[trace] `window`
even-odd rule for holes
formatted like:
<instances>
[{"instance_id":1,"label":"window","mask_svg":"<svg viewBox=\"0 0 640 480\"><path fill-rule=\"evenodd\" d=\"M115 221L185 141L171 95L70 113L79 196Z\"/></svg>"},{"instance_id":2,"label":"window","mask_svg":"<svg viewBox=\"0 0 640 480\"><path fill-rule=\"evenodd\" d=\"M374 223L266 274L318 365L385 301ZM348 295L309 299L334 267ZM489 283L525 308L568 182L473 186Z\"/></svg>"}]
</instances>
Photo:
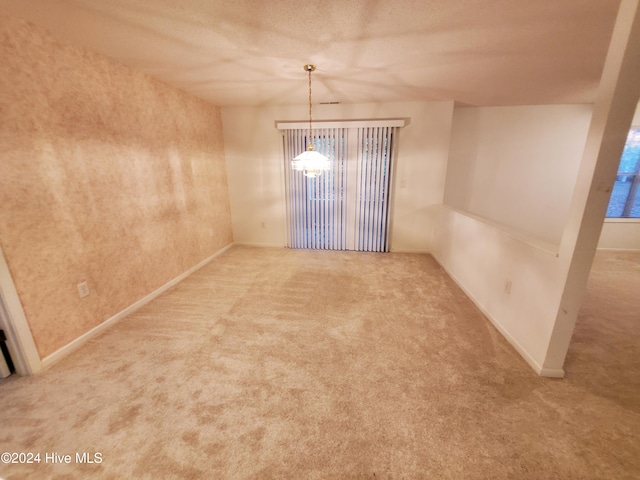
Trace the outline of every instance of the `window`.
<instances>
[{"instance_id":1,"label":"window","mask_svg":"<svg viewBox=\"0 0 640 480\"><path fill-rule=\"evenodd\" d=\"M640 218L640 127L633 127L630 131L621 158L618 173L609 202L606 217L611 218Z\"/></svg>"},{"instance_id":2,"label":"window","mask_svg":"<svg viewBox=\"0 0 640 480\"><path fill-rule=\"evenodd\" d=\"M287 128L284 138L285 190L287 209L288 247L295 248L368 251L373 252L385 252L389 250L389 219L391 178L393 158L393 148L398 126L385 124L391 121L380 121L370 125L349 124L345 127L314 129L312 139L308 139L308 130ZM311 179L290 168L291 159L299 152L304 150L309 141L313 142L314 148L330 160L331 170Z\"/></svg>"}]
</instances>

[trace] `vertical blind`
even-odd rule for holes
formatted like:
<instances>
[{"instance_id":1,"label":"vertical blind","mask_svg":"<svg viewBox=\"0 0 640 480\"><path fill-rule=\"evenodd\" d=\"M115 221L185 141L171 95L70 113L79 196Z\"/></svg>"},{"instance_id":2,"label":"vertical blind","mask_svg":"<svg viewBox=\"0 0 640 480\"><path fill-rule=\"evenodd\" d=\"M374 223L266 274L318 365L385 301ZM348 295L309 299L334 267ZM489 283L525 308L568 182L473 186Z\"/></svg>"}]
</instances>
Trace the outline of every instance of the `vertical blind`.
<instances>
[{"instance_id":1,"label":"vertical blind","mask_svg":"<svg viewBox=\"0 0 640 480\"><path fill-rule=\"evenodd\" d=\"M391 174L392 151L394 127L374 127L372 128L359 128L357 132L358 137L357 150L358 177L357 184L358 192L356 196L358 204L357 206L355 250L362 251L384 252L388 251L389 197Z\"/></svg>"},{"instance_id":2,"label":"vertical blind","mask_svg":"<svg viewBox=\"0 0 640 480\"><path fill-rule=\"evenodd\" d=\"M389 232L390 194L394 141L398 127L388 126L370 127L313 129L311 140L307 129L286 129L284 137L284 162L287 214L288 244L290 248L371 251L372 252L386 252L389 248ZM302 172L291 170L290 163L295 156L306 150L308 141L313 141L314 148L330 160L331 169L315 178L305 177Z\"/></svg>"},{"instance_id":3,"label":"vertical blind","mask_svg":"<svg viewBox=\"0 0 640 480\"><path fill-rule=\"evenodd\" d=\"M302 172L291 170L290 163L294 157L307 149L308 130L287 130L285 137L285 179L287 202L287 219L289 242L290 248L346 250L346 202L344 202L345 176L345 129L341 128L312 130L312 140L315 150L326 156L330 162L330 170L315 178L306 177Z\"/></svg>"}]
</instances>

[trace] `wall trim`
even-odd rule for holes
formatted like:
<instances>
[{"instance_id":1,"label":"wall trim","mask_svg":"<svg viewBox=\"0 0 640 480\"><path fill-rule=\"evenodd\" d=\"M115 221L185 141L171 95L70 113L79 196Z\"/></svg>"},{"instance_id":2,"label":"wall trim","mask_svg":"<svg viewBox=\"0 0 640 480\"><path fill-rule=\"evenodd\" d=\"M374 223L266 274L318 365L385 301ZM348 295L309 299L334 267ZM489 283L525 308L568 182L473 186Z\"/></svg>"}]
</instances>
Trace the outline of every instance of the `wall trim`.
<instances>
[{"instance_id":1,"label":"wall trim","mask_svg":"<svg viewBox=\"0 0 640 480\"><path fill-rule=\"evenodd\" d=\"M430 250L418 249L396 249L392 248L391 250L390 248L390 253L401 253L422 254L426 254L431 255L431 251Z\"/></svg>"},{"instance_id":2,"label":"wall trim","mask_svg":"<svg viewBox=\"0 0 640 480\"><path fill-rule=\"evenodd\" d=\"M444 264L440 260L436 254L431 254L436 261L454 281L463 291L467 296L502 335L538 375L551 378L563 378L565 374L564 369L557 369L545 368L538 363L508 332L500 323L474 296Z\"/></svg>"},{"instance_id":3,"label":"wall trim","mask_svg":"<svg viewBox=\"0 0 640 480\"><path fill-rule=\"evenodd\" d=\"M281 244L273 244L254 242L234 242L233 245L238 246L248 246L252 247L271 248L286 248L286 246Z\"/></svg>"},{"instance_id":4,"label":"wall trim","mask_svg":"<svg viewBox=\"0 0 640 480\"><path fill-rule=\"evenodd\" d=\"M235 244L232 242L170 281L126 308L85 333L68 344L42 359L42 367L47 368L69 355L77 350L91 339L97 336L105 330L142 307L169 289L225 252Z\"/></svg>"},{"instance_id":5,"label":"wall trim","mask_svg":"<svg viewBox=\"0 0 640 480\"><path fill-rule=\"evenodd\" d=\"M478 222L497 230L501 233L514 239L524 244L537 249L555 257L559 257L559 246L541 239L537 238L526 232L521 231L499 222L494 221L490 219L443 203L441 207L452 211L458 214L475 220Z\"/></svg>"},{"instance_id":6,"label":"wall trim","mask_svg":"<svg viewBox=\"0 0 640 480\"><path fill-rule=\"evenodd\" d=\"M632 223L630 224L640 223L640 218L636 217L605 217L604 222L605 223Z\"/></svg>"},{"instance_id":7,"label":"wall trim","mask_svg":"<svg viewBox=\"0 0 640 480\"><path fill-rule=\"evenodd\" d=\"M564 378L565 374L565 373L564 369L555 369L543 368L538 372L537 372L540 376L548 378Z\"/></svg>"},{"instance_id":8,"label":"wall trim","mask_svg":"<svg viewBox=\"0 0 640 480\"><path fill-rule=\"evenodd\" d=\"M601 251L620 252L640 252L640 249L636 248L616 248L604 247L600 248L601 247L597 248L597 251Z\"/></svg>"},{"instance_id":9,"label":"wall trim","mask_svg":"<svg viewBox=\"0 0 640 480\"><path fill-rule=\"evenodd\" d=\"M378 127L403 127L409 123L406 118L395 118L393 119L355 119L333 120L316 120L313 122L317 128L355 128ZM308 130L309 126L309 122L305 120L301 121L275 121L276 128L280 130L297 129Z\"/></svg>"},{"instance_id":10,"label":"wall trim","mask_svg":"<svg viewBox=\"0 0 640 480\"><path fill-rule=\"evenodd\" d=\"M244 246L266 248L290 248L285 245L277 244L272 244L253 242L234 242L233 245L238 246ZM394 249L392 248L389 253L400 253L421 254L425 254L430 255L432 251L421 249ZM343 251L359 252L355 250L345 250ZM301 250L317 250L315 249L298 249ZM370 252L360 252L363 253L372 253ZM339 250L333 250L336 251L341 251Z\"/></svg>"}]
</instances>

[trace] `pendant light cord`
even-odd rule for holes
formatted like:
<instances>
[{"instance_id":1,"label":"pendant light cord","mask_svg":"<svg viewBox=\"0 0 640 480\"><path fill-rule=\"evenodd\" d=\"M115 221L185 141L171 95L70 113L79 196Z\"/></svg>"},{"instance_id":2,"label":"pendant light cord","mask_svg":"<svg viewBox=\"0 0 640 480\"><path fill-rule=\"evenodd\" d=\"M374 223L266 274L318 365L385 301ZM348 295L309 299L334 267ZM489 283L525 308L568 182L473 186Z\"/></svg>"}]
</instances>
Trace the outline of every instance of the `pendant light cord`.
<instances>
[{"instance_id":1,"label":"pendant light cord","mask_svg":"<svg viewBox=\"0 0 640 480\"><path fill-rule=\"evenodd\" d=\"M312 127L312 91L311 76L312 68L308 68L309 88L309 143L310 141L308 150L313 150Z\"/></svg>"}]
</instances>

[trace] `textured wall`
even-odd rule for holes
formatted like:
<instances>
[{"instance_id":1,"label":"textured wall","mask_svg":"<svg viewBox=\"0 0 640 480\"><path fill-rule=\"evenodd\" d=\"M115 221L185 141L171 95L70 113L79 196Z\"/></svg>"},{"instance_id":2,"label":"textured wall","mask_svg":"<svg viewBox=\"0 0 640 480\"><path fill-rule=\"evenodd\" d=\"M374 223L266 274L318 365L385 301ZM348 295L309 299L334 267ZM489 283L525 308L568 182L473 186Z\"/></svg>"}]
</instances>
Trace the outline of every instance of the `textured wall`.
<instances>
[{"instance_id":1,"label":"textured wall","mask_svg":"<svg viewBox=\"0 0 640 480\"><path fill-rule=\"evenodd\" d=\"M221 121L219 109L97 55L60 43L31 24L5 17L0 22L0 241L41 357L47 356L230 243L232 238ZM76 285L86 280L92 293L80 300Z\"/></svg>"}]
</instances>

